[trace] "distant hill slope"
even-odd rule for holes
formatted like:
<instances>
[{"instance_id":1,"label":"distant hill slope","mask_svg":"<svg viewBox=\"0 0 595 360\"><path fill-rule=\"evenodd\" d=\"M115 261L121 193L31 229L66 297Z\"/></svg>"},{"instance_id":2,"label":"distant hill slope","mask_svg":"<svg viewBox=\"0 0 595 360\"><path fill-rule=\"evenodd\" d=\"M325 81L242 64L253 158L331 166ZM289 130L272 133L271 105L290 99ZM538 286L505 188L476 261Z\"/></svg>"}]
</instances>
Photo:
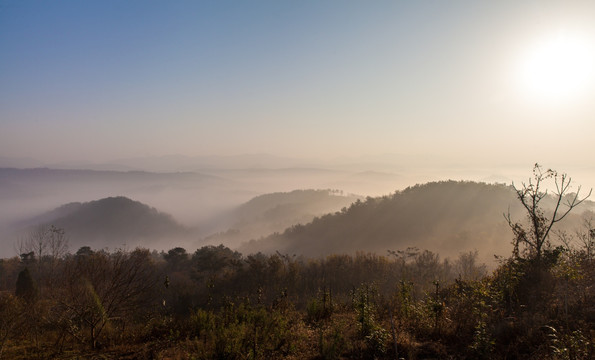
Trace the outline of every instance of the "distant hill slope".
<instances>
[{"instance_id":1,"label":"distant hill slope","mask_svg":"<svg viewBox=\"0 0 595 360\"><path fill-rule=\"evenodd\" d=\"M524 220L524 214L511 186L469 182L444 181L413 186L389 196L358 201L349 208L337 213L316 218L310 224L293 226L281 234L274 234L259 240L254 240L241 246L239 250L245 253L260 251L266 252L279 251L286 253L316 256L334 253L353 253L357 251L371 251L383 254L388 250L404 249L410 246L436 251L442 256L456 257L462 251L477 249L485 262L495 254L509 255L512 234L502 215L510 209L513 219ZM579 226L578 215L564 220L568 225ZM575 213L593 208L590 201Z\"/></svg>"},{"instance_id":2,"label":"distant hill slope","mask_svg":"<svg viewBox=\"0 0 595 360\"><path fill-rule=\"evenodd\" d=\"M254 198L222 216L219 221L218 228L227 230L210 236L205 239L208 243L222 243L232 247L244 241L282 231L291 226L298 224L303 224L312 221L315 217L334 212L349 206L354 202L362 197L354 195L347 195L340 191L326 190L295 190L291 192L280 192L261 195Z\"/></svg>"},{"instance_id":3,"label":"distant hill slope","mask_svg":"<svg viewBox=\"0 0 595 360\"><path fill-rule=\"evenodd\" d=\"M31 225L45 224L55 226L64 229L73 247L87 245L98 248L109 247L134 246L140 245L149 246L162 239L173 237L180 237L188 234L189 230L176 222L170 215L161 212L143 203L121 196L117 197L111 197L84 203L72 203L66 204L26 222Z\"/></svg>"}]
</instances>

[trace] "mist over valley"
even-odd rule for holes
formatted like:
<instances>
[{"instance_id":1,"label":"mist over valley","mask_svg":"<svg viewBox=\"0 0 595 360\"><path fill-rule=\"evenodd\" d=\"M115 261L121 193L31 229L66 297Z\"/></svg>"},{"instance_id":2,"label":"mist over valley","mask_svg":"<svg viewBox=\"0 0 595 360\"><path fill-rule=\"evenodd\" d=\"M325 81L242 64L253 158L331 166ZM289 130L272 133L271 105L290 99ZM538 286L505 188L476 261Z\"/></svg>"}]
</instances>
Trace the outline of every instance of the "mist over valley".
<instances>
[{"instance_id":1,"label":"mist over valley","mask_svg":"<svg viewBox=\"0 0 595 360\"><path fill-rule=\"evenodd\" d=\"M5 257L17 255L17 243L38 225L54 226L64 229L73 252L82 246L113 249L141 247L166 251L176 246L192 251L202 246L221 244L244 253L284 253L315 257L336 253L354 254L359 251L380 253L412 247L434 251L444 257L454 258L466 251L479 251L481 261L492 265L494 256L510 253L512 233L502 214L510 211L514 219L524 220L523 210L505 176L475 170L474 178L492 183L457 180L433 181L437 175L413 169L408 174L391 172L389 166L372 163L325 168L303 162L304 167L275 167L281 160L274 157L251 156L251 167L230 168L247 158L228 158L216 167L216 159L188 162L184 165L174 162L179 170L200 167L198 171L168 172L33 168L29 169L0 168L0 185L2 241L0 251ZM579 228L594 204L586 201L561 227L571 232ZM429 181L411 185L404 182L425 177ZM161 157L151 169L165 169ZM138 165L149 166L147 160Z\"/></svg>"}]
</instances>

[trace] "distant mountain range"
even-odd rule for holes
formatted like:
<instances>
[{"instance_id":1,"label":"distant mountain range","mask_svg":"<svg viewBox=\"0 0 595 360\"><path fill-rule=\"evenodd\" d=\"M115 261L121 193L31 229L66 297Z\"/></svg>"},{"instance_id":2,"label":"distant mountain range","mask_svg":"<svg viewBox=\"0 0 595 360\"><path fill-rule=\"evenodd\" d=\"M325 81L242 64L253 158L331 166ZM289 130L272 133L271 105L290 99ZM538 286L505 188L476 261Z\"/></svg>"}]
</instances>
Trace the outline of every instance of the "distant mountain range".
<instances>
[{"instance_id":1,"label":"distant mountain range","mask_svg":"<svg viewBox=\"0 0 595 360\"><path fill-rule=\"evenodd\" d=\"M353 173L354 172L312 168L280 168L212 169L208 172L181 172L159 173L140 171L119 171L37 168L26 169L12 168L0 168L0 254L12 254L14 241L19 235L19 229L14 227L14 223L71 202L87 202L117 195L124 196L152 206L171 215L180 223L199 230L194 240L231 228L238 229L235 223L225 223L226 229L215 225L221 224L221 216L229 215L233 209L257 196L269 193L286 193L298 189L341 189L348 193L374 195L391 192L400 187L406 180L395 174L372 172ZM245 236L258 237L266 234L245 231ZM308 209L308 214L321 215L325 213L313 213ZM274 232L284 229L267 228ZM335 211L339 208L334 208L327 211Z\"/></svg>"},{"instance_id":2,"label":"distant mountain range","mask_svg":"<svg viewBox=\"0 0 595 360\"><path fill-rule=\"evenodd\" d=\"M78 246L104 247L139 246L166 250L180 245L191 251L205 244L223 244L247 253L262 251L318 256L334 253L353 253L359 251L385 252L413 246L438 252L443 256L456 256L462 251L478 249L485 262L494 254L509 255L512 235L503 217L509 208L513 218L522 221L525 216L512 188L506 185L461 181L432 182L414 186L380 197L364 197L345 194L338 190L282 190L288 188L321 188L316 185L327 183L336 184L339 179L389 187L398 175L393 173L371 172L352 173L331 170L302 168L225 170L209 173L151 173L139 171L118 172L113 171L0 168L0 257L12 255L15 241L24 227L40 224L51 224L65 229L73 251ZM571 231L581 226L580 213L595 209L594 202L587 201L560 225ZM551 200L545 199L544 206L551 206Z\"/></svg>"},{"instance_id":3,"label":"distant mountain range","mask_svg":"<svg viewBox=\"0 0 595 360\"><path fill-rule=\"evenodd\" d=\"M172 216L140 202L122 196L105 198L82 203L78 202L69 203L18 223L18 228L25 229L40 225L52 225L64 229L71 243L71 250L81 246L90 246L94 248L129 246L140 246L166 249L177 246L201 246L207 243L225 244L232 247L255 237L260 237L283 230L295 224L310 222L314 217L338 210L349 205L360 197L330 190L298 190L287 193L276 193L261 195L217 217L210 226L224 230L199 241L199 229L186 227L177 222Z\"/></svg>"},{"instance_id":4,"label":"distant mountain range","mask_svg":"<svg viewBox=\"0 0 595 360\"><path fill-rule=\"evenodd\" d=\"M353 157L341 157L329 159L303 158L280 156L264 153L255 153L251 154L198 156L189 156L172 154L168 155L113 159L105 162L79 161L58 162L56 163L40 161L36 159L20 157L0 157L0 167L13 167L20 168L43 167L63 169L115 170L119 171L138 170L159 172L200 171L207 169L231 169L300 168L305 167L341 169L359 172L371 170L392 172L405 167L418 167L420 163L433 167L439 167L453 163L440 156L421 154L390 154L368 155Z\"/></svg>"},{"instance_id":5,"label":"distant mountain range","mask_svg":"<svg viewBox=\"0 0 595 360\"><path fill-rule=\"evenodd\" d=\"M200 184L206 184L210 186L225 184L226 180L216 176L199 173L188 172L166 173L154 173L142 171L110 171L88 170L72 170L41 168L20 169L14 168L0 168L0 198L4 199L13 198L26 198L38 195L49 196L57 192L67 194L68 190L72 193L106 191L117 192L118 190L135 189L141 189L170 186L184 186Z\"/></svg>"},{"instance_id":6,"label":"distant mountain range","mask_svg":"<svg viewBox=\"0 0 595 360\"><path fill-rule=\"evenodd\" d=\"M354 253L358 251L367 251L386 254L387 250L398 250L413 247L435 251L442 256L455 257L462 251L478 250L484 262L493 259L493 254L510 255L512 234L502 214L510 211L514 220L525 221L525 214L511 186L469 182L445 181L413 186L389 196L368 198L364 201L357 201L347 209L317 218L307 224L292 226L282 233L276 234L244 244L239 250L244 253L279 251L283 253L311 256L322 256L333 253ZM593 202L587 202L560 225L569 229L576 229L580 224L580 212L593 209ZM551 199L544 199L544 206L553 206Z\"/></svg>"}]
</instances>

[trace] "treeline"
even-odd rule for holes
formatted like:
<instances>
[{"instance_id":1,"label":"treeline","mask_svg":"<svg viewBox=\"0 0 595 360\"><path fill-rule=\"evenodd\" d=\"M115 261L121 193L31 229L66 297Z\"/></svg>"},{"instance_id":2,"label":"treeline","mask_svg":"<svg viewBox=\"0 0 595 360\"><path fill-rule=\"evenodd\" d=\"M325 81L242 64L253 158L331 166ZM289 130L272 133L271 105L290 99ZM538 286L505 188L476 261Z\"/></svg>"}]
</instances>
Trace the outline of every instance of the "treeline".
<instances>
[{"instance_id":1,"label":"treeline","mask_svg":"<svg viewBox=\"0 0 595 360\"><path fill-rule=\"evenodd\" d=\"M0 261L0 353L6 358L72 358L98 355L122 358L200 358L204 359L309 358L335 359L342 358L490 358L589 359L594 355L593 340L595 320L595 258L593 252L593 233L585 233L583 247L548 248L539 262L532 257L505 258L493 273L488 275L484 266L476 262L477 253L463 253L456 261L442 260L435 253L413 249L390 251L384 256L368 253L311 259L284 254L254 254L245 256L224 246L205 246L190 254L182 247L159 253L145 249L106 251L82 247L75 253L50 253L52 240L61 239L59 229L51 228L41 254L33 252Z\"/></svg>"}]
</instances>

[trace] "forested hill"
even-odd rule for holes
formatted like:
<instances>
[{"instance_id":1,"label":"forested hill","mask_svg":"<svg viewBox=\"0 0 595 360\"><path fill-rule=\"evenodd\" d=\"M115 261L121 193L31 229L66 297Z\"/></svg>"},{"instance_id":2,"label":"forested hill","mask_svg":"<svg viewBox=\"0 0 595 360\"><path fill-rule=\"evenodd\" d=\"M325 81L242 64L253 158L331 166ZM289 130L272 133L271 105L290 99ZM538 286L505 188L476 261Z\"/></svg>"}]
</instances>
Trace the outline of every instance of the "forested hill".
<instances>
[{"instance_id":1,"label":"forested hill","mask_svg":"<svg viewBox=\"0 0 595 360\"><path fill-rule=\"evenodd\" d=\"M154 241L171 236L175 237L185 235L189 230L176 222L169 214L163 213L143 203L120 196L82 203L69 203L28 221L29 225L52 225L64 229L73 247L87 245L98 248L109 247L120 247L124 245L134 246L137 242L146 246Z\"/></svg>"},{"instance_id":2,"label":"forested hill","mask_svg":"<svg viewBox=\"0 0 595 360\"><path fill-rule=\"evenodd\" d=\"M383 254L387 251L416 247L437 252L442 256L456 257L461 251L479 249L481 259L488 262L495 254L510 255L512 234L503 216L509 209L514 220L523 221L525 216L511 186L469 182L444 181L409 187L392 195L355 202L352 206L334 214L322 216L305 225L296 225L279 234L274 234L262 239L249 241L240 248L242 253L279 251L283 253L317 256L335 253L354 253L358 251L370 251ZM559 224L570 228L581 225L576 215ZM577 214L593 204L589 203L576 210ZM544 205L551 201L544 199Z\"/></svg>"},{"instance_id":3,"label":"forested hill","mask_svg":"<svg viewBox=\"0 0 595 360\"><path fill-rule=\"evenodd\" d=\"M296 190L289 192L279 192L261 195L252 199L220 217L216 225L222 231L204 239L209 243L218 244L222 243L228 246L235 246L247 240L276 232L280 232L293 225L312 221L317 216L333 212L350 205L357 200L364 197L346 194L341 191L327 190L311 190Z\"/></svg>"}]
</instances>

